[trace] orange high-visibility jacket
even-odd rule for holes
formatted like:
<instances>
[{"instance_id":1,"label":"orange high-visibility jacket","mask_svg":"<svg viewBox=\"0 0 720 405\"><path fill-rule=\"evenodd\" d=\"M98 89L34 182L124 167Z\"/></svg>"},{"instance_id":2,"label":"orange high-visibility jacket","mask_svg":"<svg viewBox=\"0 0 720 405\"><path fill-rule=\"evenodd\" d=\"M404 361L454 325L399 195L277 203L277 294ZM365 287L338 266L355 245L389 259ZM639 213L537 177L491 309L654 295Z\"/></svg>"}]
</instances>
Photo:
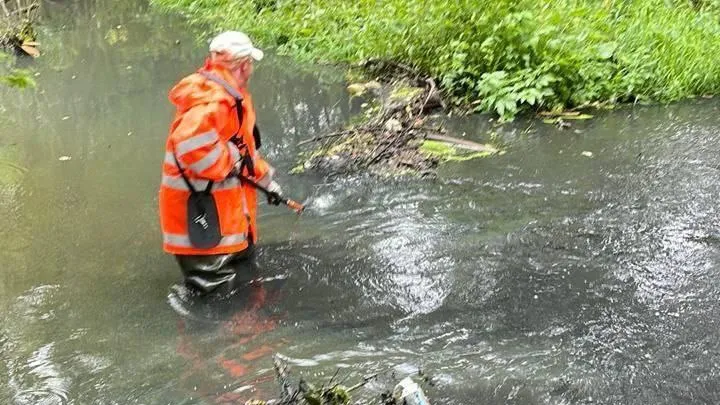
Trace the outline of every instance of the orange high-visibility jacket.
<instances>
[{"instance_id":1,"label":"orange high-visibility jacket","mask_svg":"<svg viewBox=\"0 0 720 405\"><path fill-rule=\"evenodd\" d=\"M176 107L175 118L171 125L167 141L159 197L160 220L163 234L163 250L171 254L192 255L226 254L241 251L248 247L248 241L256 242L258 235L256 224L256 190L250 185L242 184L237 177L229 176L235 164L247 154L252 158L255 173L246 173L262 186L267 187L272 180L273 170L257 153L253 133L256 117L251 97L247 90L237 88L234 80L227 70L208 61L198 72L209 73L222 80L242 95L242 126L239 127L235 98L221 85L196 72L182 79L169 93L169 99ZM185 175L197 191L205 190L210 180L214 182L211 191L216 201L222 238L218 246L208 249L199 249L192 246L189 239L186 215L186 204L190 191L182 178L173 154L184 170ZM242 150L230 139L236 135L247 147Z\"/></svg>"}]
</instances>

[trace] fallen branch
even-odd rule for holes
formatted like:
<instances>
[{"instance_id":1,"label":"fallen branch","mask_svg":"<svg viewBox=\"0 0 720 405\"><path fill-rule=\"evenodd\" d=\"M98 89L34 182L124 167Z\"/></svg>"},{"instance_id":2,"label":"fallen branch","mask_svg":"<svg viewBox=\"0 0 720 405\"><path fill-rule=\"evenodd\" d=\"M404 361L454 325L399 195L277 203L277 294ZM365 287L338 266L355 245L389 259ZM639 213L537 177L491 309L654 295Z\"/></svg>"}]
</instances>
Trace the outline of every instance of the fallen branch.
<instances>
[{"instance_id":1,"label":"fallen branch","mask_svg":"<svg viewBox=\"0 0 720 405\"><path fill-rule=\"evenodd\" d=\"M338 368L328 383L328 388L323 384L319 389L301 379L294 388L290 381L288 367L286 363L277 353L273 358L273 363L277 380L281 387L281 398L264 401L248 401L247 404L278 405L344 405L349 403L350 399L349 394L364 386L369 382L376 378L378 374L375 374L364 377L362 381L349 388L342 387L341 383L332 384L339 372Z\"/></svg>"},{"instance_id":2,"label":"fallen branch","mask_svg":"<svg viewBox=\"0 0 720 405\"><path fill-rule=\"evenodd\" d=\"M482 144L467 140L436 134L427 134L425 139L428 139L447 143L469 150L480 152L490 152L495 150L495 149Z\"/></svg>"},{"instance_id":3,"label":"fallen branch","mask_svg":"<svg viewBox=\"0 0 720 405\"><path fill-rule=\"evenodd\" d=\"M346 392L350 393L366 385L371 381L376 378L377 378L378 374L376 373L371 375L370 375L363 378L363 381L362 381L351 387L346 390Z\"/></svg>"},{"instance_id":4,"label":"fallen branch","mask_svg":"<svg viewBox=\"0 0 720 405\"><path fill-rule=\"evenodd\" d=\"M419 112L425 112L427 107L430 100L433 99L435 105L431 105L431 108L435 107L447 108L444 102L440 96L439 91L435 82L433 78L428 78L425 80L430 89L427 92L427 96Z\"/></svg>"},{"instance_id":5,"label":"fallen branch","mask_svg":"<svg viewBox=\"0 0 720 405\"><path fill-rule=\"evenodd\" d=\"M273 363L277 379L281 387L280 403L286 404L284 403L290 404L293 398L297 397L296 390L292 389L289 381L288 374L287 366L283 360L276 354L273 358Z\"/></svg>"}]
</instances>

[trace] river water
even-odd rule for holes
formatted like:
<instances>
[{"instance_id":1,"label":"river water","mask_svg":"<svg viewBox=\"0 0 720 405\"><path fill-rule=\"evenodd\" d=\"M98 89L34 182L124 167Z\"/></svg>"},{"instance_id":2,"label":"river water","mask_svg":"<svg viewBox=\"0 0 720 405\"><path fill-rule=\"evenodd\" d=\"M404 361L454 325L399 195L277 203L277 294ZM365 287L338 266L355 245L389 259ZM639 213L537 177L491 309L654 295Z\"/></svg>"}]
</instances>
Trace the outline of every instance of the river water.
<instances>
[{"instance_id":1,"label":"river water","mask_svg":"<svg viewBox=\"0 0 720 405\"><path fill-rule=\"evenodd\" d=\"M532 120L496 128L483 117L446 121L451 134L483 142L496 140L507 153L501 156L442 166L438 180L379 181L360 177L329 179L310 174L290 176L300 141L347 122L352 112L341 70L301 65L273 55L259 64L251 87L265 137L263 154L278 167L286 193L308 201L308 210L300 219L282 208L261 206L261 244L256 260L261 283L252 283L231 300L196 305L178 299L174 292L180 273L172 258L162 253L157 213L157 191L171 109L165 95L173 82L202 64L204 49L180 20L157 15L140 2L47 2L40 34L44 55L33 63L39 88L31 90L0 89L0 208L0 263L0 404L242 404L246 399L275 397L271 353L287 355L293 375L326 382L336 372L350 384L375 371L381 377L356 393L357 398L373 398L397 378L423 370L435 383L426 390L433 404L720 404L720 299L720 239L717 203L720 186L720 102L700 99L666 107L625 107L562 131Z\"/></svg>"}]
</instances>

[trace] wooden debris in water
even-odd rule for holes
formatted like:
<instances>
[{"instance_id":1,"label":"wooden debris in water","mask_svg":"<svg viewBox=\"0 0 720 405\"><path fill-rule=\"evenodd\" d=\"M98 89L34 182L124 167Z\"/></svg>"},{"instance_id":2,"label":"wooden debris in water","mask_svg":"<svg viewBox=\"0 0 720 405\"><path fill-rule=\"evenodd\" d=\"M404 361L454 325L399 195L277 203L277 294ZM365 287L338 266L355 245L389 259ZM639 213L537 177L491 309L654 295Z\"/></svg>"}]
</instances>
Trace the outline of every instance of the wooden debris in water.
<instances>
[{"instance_id":1,"label":"wooden debris in water","mask_svg":"<svg viewBox=\"0 0 720 405\"><path fill-rule=\"evenodd\" d=\"M431 128L427 123L427 114L433 110L446 108L435 83L431 78L413 77L405 71L405 75L382 85L376 81L365 83L354 83L348 86L348 91L354 96L371 92L378 100L371 102L365 113L366 121L333 133L319 135L300 142L300 147L310 144L318 146L302 155L303 161L291 172L298 173L307 170L314 170L331 174L366 171L381 175L391 175L409 173L422 176L433 175L438 164L449 156L434 154L423 148L429 140L476 152L471 158L497 153L497 149L477 143L442 135L441 128ZM395 66L391 68L404 70L404 66Z\"/></svg>"},{"instance_id":2,"label":"wooden debris in water","mask_svg":"<svg viewBox=\"0 0 720 405\"><path fill-rule=\"evenodd\" d=\"M266 401L256 400L247 401L245 405L349 405L351 398L351 393L364 386L378 375L373 375L366 377L361 381L350 387L346 387L336 382L337 372L327 383L320 386L319 388L302 379L297 383L293 384L290 377L289 368L286 361L279 354L275 354L273 361L276 379L280 386L280 398Z\"/></svg>"},{"instance_id":3,"label":"wooden debris in water","mask_svg":"<svg viewBox=\"0 0 720 405\"><path fill-rule=\"evenodd\" d=\"M33 0L17 0L13 1L5 0L0 0L0 48L13 49L18 53L36 57L40 56L40 52L38 48L40 44L36 40L36 34L33 28L33 25L37 19L40 6L39 1Z\"/></svg>"}]
</instances>

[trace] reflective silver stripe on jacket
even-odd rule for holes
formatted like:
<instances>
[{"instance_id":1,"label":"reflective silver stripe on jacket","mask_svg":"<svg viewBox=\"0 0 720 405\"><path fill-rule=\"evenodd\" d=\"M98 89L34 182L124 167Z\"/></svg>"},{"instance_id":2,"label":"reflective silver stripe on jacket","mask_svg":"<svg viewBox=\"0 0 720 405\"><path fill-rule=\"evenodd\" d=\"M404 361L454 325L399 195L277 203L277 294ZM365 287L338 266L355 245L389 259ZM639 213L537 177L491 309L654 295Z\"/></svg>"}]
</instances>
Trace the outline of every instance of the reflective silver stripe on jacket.
<instances>
[{"instance_id":1,"label":"reflective silver stripe on jacket","mask_svg":"<svg viewBox=\"0 0 720 405\"><path fill-rule=\"evenodd\" d=\"M183 178L179 175L175 176L163 175L161 181L162 185L175 190L181 190L185 191L189 190ZM188 179L195 190L204 190L207 186L209 182L208 180Z\"/></svg>"},{"instance_id":2,"label":"reflective silver stripe on jacket","mask_svg":"<svg viewBox=\"0 0 720 405\"><path fill-rule=\"evenodd\" d=\"M248 221L248 227L250 226L249 222L250 216L245 190L241 190L241 201L242 205L243 213Z\"/></svg>"},{"instance_id":3,"label":"reflective silver stripe on jacket","mask_svg":"<svg viewBox=\"0 0 720 405\"><path fill-rule=\"evenodd\" d=\"M189 191L188 187L183 179L180 175L175 176L163 175L161 180L161 184L171 189L185 191ZM232 189L240 187L241 183L239 179L234 177L230 177L220 182L216 182L213 184L212 191ZM207 186L209 180L193 179L188 179L192 185L197 190L204 190Z\"/></svg>"},{"instance_id":4,"label":"reflective silver stripe on jacket","mask_svg":"<svg viewBox=\"0 0 720 405\"><path fill-rule=\"evenodd\" d=\"M201 159L189 165L189 168L193 170L196 173L201 173L216 164L220 158L222 154L223 150L223 145L216 144L214 148Z\"/></svg>"},{"instance_id":5,"label":"reflective silver stripe on jacket","mask_svg":"<svg viewBox=\"0 0 720 405\"><path fill-rule=\"evenodd\" d=\"M269 187L273 177L271 173L265 173L267 174L256 181L260 186L264 188L268 188Z\"/></svg>"},{"instance_id":6,"label":"reflective silver stripe on jacket","mask_svg":"<svg viewBox=\"0 0 720 405\"><path fill-rule=\"evenodd\" d=\"M232 161L235 162L239 161L241 157L240 152L236 145L232 141L228 141L227 144L230 150ZM172 166L177 168L175 157L173 156L173 152L167 151L166 150L164 158L164 163ZM179 153L182 155L183 153ZM188 141L183 141L186 142ZM179 158L178 161L179 163Z\"/></svg>"},{"instance_id":7,"label":"reflective silver stripe on jacket","mask_svg":"<svg viewBox=\"0 0 720 405\"><path fill-rule=\"evenodd\" d=\"M240 161L241 157L241 155L238 147L232 142L228 142L228 147L229 147L233 163L236 163Z\"/></svg>"},{"instance_id":8,"label":"reflective silver stripe on jacket","mask_svg":"<svg viewBox=\"0 0 720 405\"><path fill-rule=\"evenodd\" d=\"M164 243L172 246L189 248L193 247L190 241L189 236L180 234L163 233L163 239ZM232 235L223 236L220 242L216 247L230 246L242 243L246 241L246 236L243 234L230 234Z\"/></svg>"},{"instance_id":9,"label":"reflective silver stripe on jacket","mask_svg":"<svg viewBox=\"0 0 720 405\"><path fill-rule=\"evenodd\" d=\"M200 148L208 145L217 143L219 140L218 133L214 130L213 130L194 136L183 141L178 143L175 149L179 157L185 154L193 151Z\"/></svg>"},{"instance_id":10,"label":"reflective silver stripe on jacket","mask_svg":"<svg viewBox=\"0 0 720 405\"><path fill-rule=\"evenodd\" d=\"M174 167L177 167L176 163L174 159L173 154L172 152L167 152L166 150L164 160L165 165L166 164L168 164Z\"/></svg>"},{"instance_id":11,"label":"reflective silver stripe on jacket","mask_svg":"<svg viewBox=\"0 0 720 405\"><path fill-rule=\"evenodd\" d=\"M262 177L261 178L256 180L257 183L261 186L265 188L268 188L273 179L275 171L271 166L267 173Z\"/></svg>"}]
</instances>

